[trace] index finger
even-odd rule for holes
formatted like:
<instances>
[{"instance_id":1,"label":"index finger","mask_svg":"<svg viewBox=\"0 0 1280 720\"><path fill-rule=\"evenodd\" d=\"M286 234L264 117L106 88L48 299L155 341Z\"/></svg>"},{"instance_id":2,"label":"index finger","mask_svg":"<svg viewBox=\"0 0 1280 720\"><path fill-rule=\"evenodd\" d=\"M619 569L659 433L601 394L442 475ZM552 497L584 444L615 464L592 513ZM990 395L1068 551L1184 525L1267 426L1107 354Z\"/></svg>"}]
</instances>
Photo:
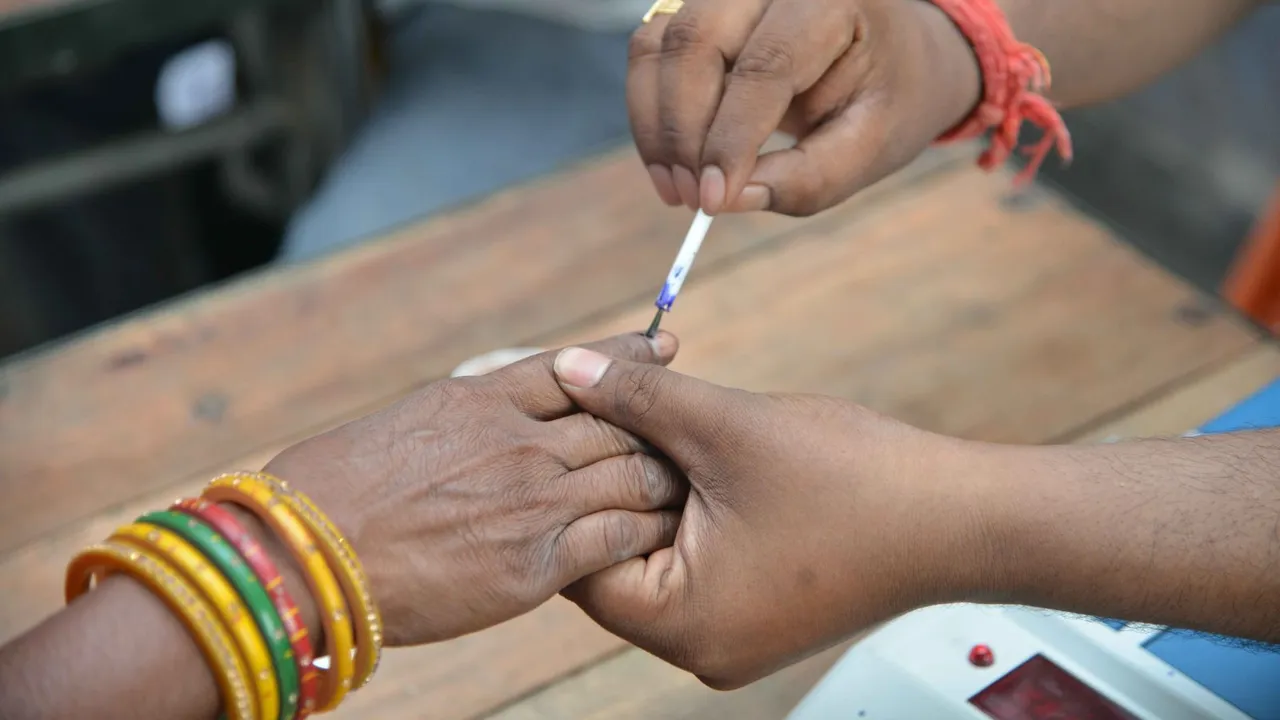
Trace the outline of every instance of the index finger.
<instances>
[{"instance_id":1,"label":"index finger","mask_svg":"<svg viewBox=\"0 0 1280 720\"><path fill-rule=\"evenodd\" d=\"M489 374L513 405L523 413L537 420L550 420L566 416L577 411L573 401L566 395L555 377L554 364L559 350L542 353ZM581 346L613 358L641 363L667 365L674 359L680 344L676 336L666 331L660 331L653 340L640 333L627 333Z\"/></svg>"},{"instance_id":2,"label":"index finger","mask_svg":"<svg viewBox=\"0 0 1280 720\"><path fill-rule=\"evenodd\" d=\"M707 135L702 158L704 168L717 167L723 174L723 187L714 187L704 181L702 188L704 211L714 212L735 201L748 182L760 151L772 133L778 129L794 98L816 84L833 64L852 47L857 35L857 23L852 18L832 13L828 3L817 3L810 0L776 0L768 9L730 70L723 97Z\"/></svg>"}]
</instances>

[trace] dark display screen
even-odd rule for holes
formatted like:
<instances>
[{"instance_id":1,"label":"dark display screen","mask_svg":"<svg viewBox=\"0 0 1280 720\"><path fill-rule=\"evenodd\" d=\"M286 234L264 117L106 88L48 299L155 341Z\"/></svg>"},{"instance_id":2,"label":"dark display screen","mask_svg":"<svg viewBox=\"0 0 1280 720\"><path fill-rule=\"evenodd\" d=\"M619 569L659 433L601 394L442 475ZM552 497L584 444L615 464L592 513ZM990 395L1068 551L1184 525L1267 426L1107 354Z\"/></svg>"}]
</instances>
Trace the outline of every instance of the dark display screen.
<instances>
[{"instance_id":1,"label":"dark display screen","mask_svg":"<svg viewBox=\"0 0 1280 720\"><path fill-rule=\"evenodd\" d=\"M1043 656L1036 655L970 699L969 703L996 720L1139 720L1137 718Z\"/></svg>"}]
</instances>

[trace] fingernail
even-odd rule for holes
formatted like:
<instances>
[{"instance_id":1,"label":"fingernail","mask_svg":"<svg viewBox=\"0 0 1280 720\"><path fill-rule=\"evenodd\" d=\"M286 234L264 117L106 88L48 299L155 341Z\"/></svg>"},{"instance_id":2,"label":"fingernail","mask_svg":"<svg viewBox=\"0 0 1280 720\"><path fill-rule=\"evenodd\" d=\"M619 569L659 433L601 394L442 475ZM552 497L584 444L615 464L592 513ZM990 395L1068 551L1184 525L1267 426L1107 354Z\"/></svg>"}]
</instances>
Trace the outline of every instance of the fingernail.
<instances>
[{"instance_id":1,"label":"fingernail","mask_svg":"<svg viewBox=\"0 0 1280 720\"><path fill-rule=\"evenodd\" d=\"M671 333L664 331L659 331L657 335L649 340L656 354L660 358L669 358L676 352L678 343L676 337Z\"/></svg>"},{"instance_id":2,"label":"fingernail","mask_svg":"<svg viewBox=\"0 0 1280 720\"><path fill-rule=\"evenodd\" d=\"M567 348L559 353L554 364L554 370L560 382L571 387L588 388L595 387L600 381L612 362L610 358L598 353L580 348Z\"/></svg>"},{"instance_id":3,"label":"fingernail","mask_svg":"<svg viewBox=\"0 0 1280 720\"><path fill-rule=\"evenodd\" d=\"M697 179L690 169L681 166L674 166L673 173L675 184L682 202L691 209L697 210L699 202L699 188Z\"/></svg>"},{"instance_id":4,"label":"fingernail","mask_svg":"<svg viewBox=\"0 0 1280 720\"><path fill-rule=\"evenodd\" d=\"M670 169L657 164L647 166L654 187L662 202L669 206L677 206L681 204L681 199L677 190Z\"/></svg>"},{"instance_id":5,"label":"fingernail","mask_svg":"<svg viewBox=\"0 0 1280 720\"><path fill-rule=\"evenodd\" d=\"M745 212L765 210L769 207L771 200L771 191L767 186L756 184L749 184L744 189L732 206L735 212Z\"/></svg>"},{"instance_id":6,"label":"fingernail","mask_svg":"<svg viewBox=\"0 0 1280 720\"><path fill-rule=\"evenodd\" d=\"M703 168L701 175L701 193L700 197L701 207L706 213L713 215L721 210L724 204L726 185L724 173L719 167L713 165Z\"/></svg>"}]
</instances>

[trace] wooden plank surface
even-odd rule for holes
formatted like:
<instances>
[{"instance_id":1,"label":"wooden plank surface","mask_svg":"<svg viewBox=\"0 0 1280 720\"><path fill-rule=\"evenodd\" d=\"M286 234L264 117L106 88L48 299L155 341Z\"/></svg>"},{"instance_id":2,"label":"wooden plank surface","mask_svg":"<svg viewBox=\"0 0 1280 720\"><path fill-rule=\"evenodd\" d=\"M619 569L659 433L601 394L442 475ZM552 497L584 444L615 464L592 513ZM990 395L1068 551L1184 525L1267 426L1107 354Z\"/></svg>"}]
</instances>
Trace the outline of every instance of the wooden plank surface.
<instances>
[{"instance_id":1,"label":"wooden plank surface","mask_svg":"<svg viewBox=\"0 0 1280 720\"><path fill-rule=\"evenodd\" d=\"M1013 211L1000 202L1006 187L1004 178L959 172L932 179L915 197L884 206L850 224L814 224L775 251L750 255L734 266L695 277L666 325L685 339L676 369L728 385L760 390L816 392L845 397L918 426L955 435L993 441L1038 443L1055 439L1187 376L1236 356L1257 342L1256 334L1231 313L1215 312L1198 294L1114 242L1106 231L1047 194L1036 204ZM606 320L578 334L590 337L636 327L646 319L644 308Z\"/></svg>"},{"instance_id":2,"label":"wooden plank surface","mask_svg":"<svg viewBox=\"0 0 1280 720\"><path fill-rule=\"evenodd\" d=\"M1157 397L1145 399L1135 407L1115 418L1110 418L1096 427L1091 428L1075 439L1080 442L1100 442L1116 439L1180 435L1197 427L1202 423L1228 410L1242 399L1280 377L1280 348L1268 340L1244 355L1187 382Z\"/></svg>"},{"instance_id":3,"label":"wooden plank surface","mask_svg":"<svg viewBox=\"0 0 1280 720\"><path fill-rule=\"evenodd\" d=\"M125 321L74 341L0 365L0 485L7 501L0 505L0 554L123 501L211 471L228 459L308 434L334 419L383 402L418 384L444 376L460 360L491 348L546 338L620 306L647 306L688 225L689 213L657 207L637 159L627 151L544 182L506 192L473 207L303 267L265 273ZM700 259L700 272L817 222L756 214L722 218ZM968 150L938 152L820 221L852 218L895 190L954 162Z\"/></svg>"},{"instance_id":4,"label":"wooden plank surface","mask_svg":"<svg viewBox=\"0 0 1280 720\"><path fill-rule=\"evenodd\" d=\"M630 649L606 660L580 674L540 692L490 716L490 720L707 720L778 720L788 713L848 646L841 645L776 673L745 688L730 692L714 691L704 686L693 676L636 649Z\"/></svg>"}]
</instances>

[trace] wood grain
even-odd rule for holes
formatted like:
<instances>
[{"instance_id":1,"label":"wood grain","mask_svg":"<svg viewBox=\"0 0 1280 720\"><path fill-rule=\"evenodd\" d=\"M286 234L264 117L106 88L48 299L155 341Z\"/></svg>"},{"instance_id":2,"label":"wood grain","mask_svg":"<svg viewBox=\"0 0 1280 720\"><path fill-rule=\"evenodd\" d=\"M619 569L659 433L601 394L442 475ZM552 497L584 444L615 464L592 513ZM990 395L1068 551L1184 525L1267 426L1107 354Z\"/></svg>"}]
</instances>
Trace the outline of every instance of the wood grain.
<instances>
[{"instance_id":1,"label":"wood grain","mask_svg":"<svg viewBox=\"0 0 1280 720\"><path fill-rule=\"evenodd\" d=\"M730 386L760 390L813 392L842 396L926 429L988 441L1036 443L1055 439L1193 373L1239 354L1257 341L1255 333L1231 313L1215 312L1198 294L1114 243L1107 232L1048 195L1035 206L1011 211L1000 202L1005 186L1002 177L958 173L934 179L914 202L884 206L848 225L813 225L799 232L780 251L753 255L730 269L693 278L667 325L684 339L675 369ZM580 334L594 336L636 326L645 313L622 314Z\"/></svg>"},{"instance_id":2,"label":"wood grain","mask_svg":"<svg viewBox=\"0 0 1280 720\"><path fill-rule=\"evenodd\" d=\"M720 692L709 689L691 675L637 649L630 649L595 666L576 676L522 700L490 716L490 720L662 720L778 720L786 715L840 656L847 646L841 645L794 665L744 688L730 692Z\"/></svg>"},{"instance_id":3,"label":"wood grain","mask_svg":"<svg viewBox=\"0 0 1280 720\"><path fill-rule=\"evenodd\" d=\"M0 506L0 553L115 504L210 470L225 460L313 432L317 427L441 377L468 355L561 332L619 306L643 307L650 301L690 221L687 212L656 207L646 175L629 151L590 164L546 182L509 191L455 214L415 226L311 265L262 273L98 330L76 340L0 365L0 484L6 499ZM722 218L703 252L700 271L816 222L846 221L899 189L955 162L967 149L934 154L832 214L804 221L757 213Z\"/></svg>"},{"instance_id":4,"label":"wood grain","mask_svg":"<svg viewBox=\"0 0 1280 720\"><path fill-rule=\"evenodd\" d=\"M1186 382L1154 398L1147 398L1137 406L1086 431L1073 439L1077 442L1093 443L1117 439L1181 435L1226 411L1243 399L1280 377L1280 350L1273 342L1264 342L1242 356L1190 379Z\"/></svg>"}]
</instances>

